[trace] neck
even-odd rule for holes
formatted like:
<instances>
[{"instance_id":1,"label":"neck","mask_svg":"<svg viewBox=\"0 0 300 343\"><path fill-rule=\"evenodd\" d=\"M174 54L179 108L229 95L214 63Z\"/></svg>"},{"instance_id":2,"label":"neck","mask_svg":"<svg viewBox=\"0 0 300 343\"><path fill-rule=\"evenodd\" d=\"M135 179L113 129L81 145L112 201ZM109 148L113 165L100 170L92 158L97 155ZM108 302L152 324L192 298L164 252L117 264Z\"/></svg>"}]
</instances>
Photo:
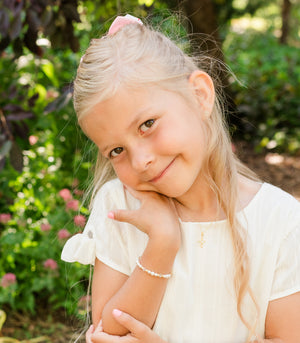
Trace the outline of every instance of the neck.
<instances>
[{"instance_id":1,"label":"neck","mask_svg":"<svg viewBox=\"0 0 300 343\"><path fill-rule=\"evenodd\" d=\"M190 190L183 195L175 199L175 204L179 217L184 221L197 221L201 222L210 221L214 221L218 220L225 219L225 216L218 203L216 195L207 182L202 180L197 180L193 185Z\"/></svg>"}]
</instances>

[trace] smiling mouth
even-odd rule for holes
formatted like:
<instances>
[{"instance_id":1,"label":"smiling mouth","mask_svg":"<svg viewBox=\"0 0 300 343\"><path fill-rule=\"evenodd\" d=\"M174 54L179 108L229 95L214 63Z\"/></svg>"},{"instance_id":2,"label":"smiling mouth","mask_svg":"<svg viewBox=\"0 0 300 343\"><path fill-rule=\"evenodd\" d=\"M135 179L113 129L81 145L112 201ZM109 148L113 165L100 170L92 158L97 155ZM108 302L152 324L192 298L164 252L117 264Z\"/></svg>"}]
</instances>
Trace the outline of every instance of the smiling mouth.
<instances>
[{"instance_id":1,"label":"smiling mouth","mask_svg":"<svg viewBox=\"0 0 300 343\"><path fill-rule=\"evenodd\" d=\"M155 177L148 182L156 182L162 178L168 170L171 165L172 165L176 158L176 156L167 167L160 173Z\"/></svg>"}]
</instances>

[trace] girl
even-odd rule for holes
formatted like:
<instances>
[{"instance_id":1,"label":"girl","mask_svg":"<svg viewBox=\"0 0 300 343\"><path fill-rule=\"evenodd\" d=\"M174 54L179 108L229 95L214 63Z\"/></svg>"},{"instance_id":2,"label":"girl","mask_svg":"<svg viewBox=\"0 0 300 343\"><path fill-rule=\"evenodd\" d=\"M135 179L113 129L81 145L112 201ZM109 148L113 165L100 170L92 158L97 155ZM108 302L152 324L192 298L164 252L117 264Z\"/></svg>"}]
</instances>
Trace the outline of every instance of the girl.
<instances>
[{"instance_id":1,"label":"girl","mask_svg":"<svg viewBox=\"0 0 300 343\"><path fill-rule=\"evenodd\" d=\"M92 211L84 232L73 236L65 245L62 256L65 261L94 264L92 291L92 314L95 331L90 330L86 339L95 342L117 342L129 339L133 342L204 343L244 343L249 342L300 343L300 204L291 196L276 187L258 181L248 169L240 163L234 155L222 114L222 107L216 82L211 78L214 72L211 61L203 57L196 59L187 56L165 36L146 27L136 17L117 17L106 36L92 41L79 66L74 86L74 104L81 128L99 149L94 185ZM131 326L122 321L120 314L128 314L135 324ZM141 329L142 334L136 334L136 327Z\"/></svg>"}]
</instances>

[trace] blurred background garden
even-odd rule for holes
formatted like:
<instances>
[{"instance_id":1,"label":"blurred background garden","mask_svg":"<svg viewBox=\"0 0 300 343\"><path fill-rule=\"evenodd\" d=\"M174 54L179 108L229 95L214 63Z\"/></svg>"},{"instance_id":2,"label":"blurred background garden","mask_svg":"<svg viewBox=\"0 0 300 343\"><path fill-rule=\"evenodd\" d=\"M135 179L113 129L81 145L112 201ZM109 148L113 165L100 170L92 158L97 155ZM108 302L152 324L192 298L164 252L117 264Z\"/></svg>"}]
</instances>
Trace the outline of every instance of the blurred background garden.
<instances>
[{"instance_id":1,"label":"blurred background garden","mask_svg":"<svg viewBox=\"0 0 300 343\"><path fill-rule=\"evenodd\" d=\"M220 75L228 102L228 119L236 153L263 178L287 190L300 199L300 3L295 0L95 0L0 0L0 234L0 342L65 342L74 340L84 326L89 299L87 292L90 267L77 264L68 264L60 260L61 250L67 238L82 230L88 217L88 199L84 200L84 191L90 183L95 155L93 146L80 131L72 105L72 82L80 59L91 39L105 33L116 15L130 13L153 25L172 37L188 50L203 49L228 64L235 77L225 71ZM203 45L203 37L211 38Z\"/></svg>"}]
</instances>

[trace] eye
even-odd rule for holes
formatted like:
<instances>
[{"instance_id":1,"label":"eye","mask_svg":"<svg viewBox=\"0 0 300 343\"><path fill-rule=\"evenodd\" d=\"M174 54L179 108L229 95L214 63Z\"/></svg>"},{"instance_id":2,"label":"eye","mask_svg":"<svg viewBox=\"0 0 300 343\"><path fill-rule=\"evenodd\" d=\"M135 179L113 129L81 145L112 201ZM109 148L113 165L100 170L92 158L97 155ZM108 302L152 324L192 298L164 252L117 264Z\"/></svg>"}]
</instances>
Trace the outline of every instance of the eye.
<instances>
[{"instance_id":1,"label":"eye","mask_svg":"<svg viewBox=\"0 0 300 343\"><path fill-rule=\"evenodd\" d=\"M123 148L122 147L118 147L114 149L109 153L109 157L111 158L116 157L122 153L123 152Z\"/></svg>"},{"instance_id":2,"label":"eye","mask_svg":"<svg viewBox=\"0 0 300 343\"><path fill-rule=\"evenodd\" d=\"M155 120L153 119L152 119L145 121L139 128L139 130L143 133L147 131L148 129L152 127L155 122Z\"/></svg>"}]
</instances>

